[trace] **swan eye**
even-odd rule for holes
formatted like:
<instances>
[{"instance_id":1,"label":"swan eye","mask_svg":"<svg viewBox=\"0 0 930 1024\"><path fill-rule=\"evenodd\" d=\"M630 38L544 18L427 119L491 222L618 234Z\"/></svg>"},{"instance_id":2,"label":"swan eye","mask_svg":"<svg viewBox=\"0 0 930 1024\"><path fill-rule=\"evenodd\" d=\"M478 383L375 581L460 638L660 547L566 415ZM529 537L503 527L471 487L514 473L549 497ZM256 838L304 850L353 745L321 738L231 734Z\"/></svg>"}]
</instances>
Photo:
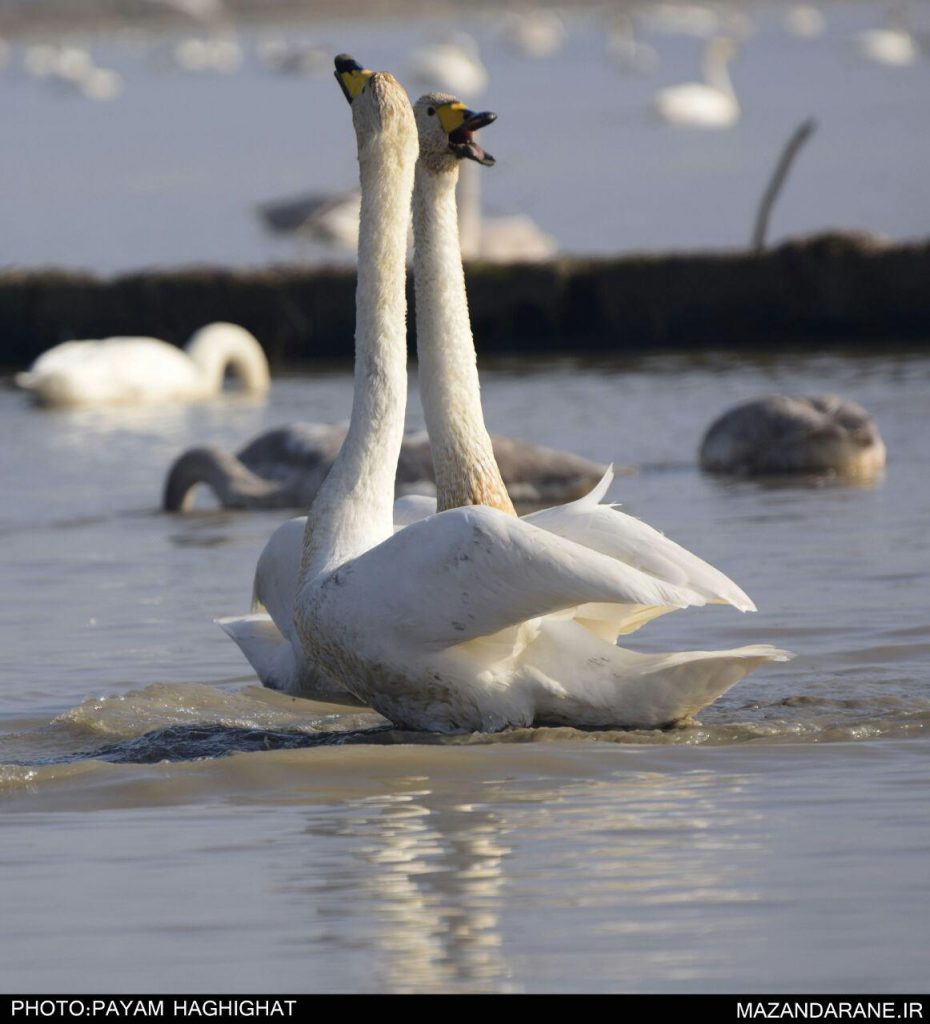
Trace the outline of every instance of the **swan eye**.
<instances>
[{"instance_id":1,"label":"swan eye","mask_svg":"<svg viewBox=\"0 0 930 1024\"><path fill-rule=\"evenodd\" d=\"M428 115L430 116L434 116L436 112L435 108L433 107L429 107L427 111Z\"/></svg>"}]
</instances>

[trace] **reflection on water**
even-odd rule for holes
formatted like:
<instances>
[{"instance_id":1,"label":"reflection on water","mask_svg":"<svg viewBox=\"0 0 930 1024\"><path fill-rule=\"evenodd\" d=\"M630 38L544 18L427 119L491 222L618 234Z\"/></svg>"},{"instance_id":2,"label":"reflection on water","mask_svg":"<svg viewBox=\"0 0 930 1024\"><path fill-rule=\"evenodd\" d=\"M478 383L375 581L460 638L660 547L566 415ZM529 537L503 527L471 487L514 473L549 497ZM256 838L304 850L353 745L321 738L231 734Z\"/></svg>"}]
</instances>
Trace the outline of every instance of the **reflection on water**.
<instances>
[{"instance_id":1,"label":"reflection on water","mask_svg":"<svg viewBox=\"0 0 930 1024\"><path fill-rule=\"evenodd\" d=\"M167 990L438 991L894 991L920 988L925 970L928 822L913 809L928 787L926 742L788 747L676 749L599 747L595 758L574 747L351 747L272 751L183 764L115 765L87 761L62 767L58 780L7 806L0 887L8 933L18 937L5 960L24 986L52 977L62 990L104 975L117 991L162 986ZM36 889L56 924L50 928L36 916ZM90 929L95 943L72 941Z\"/></svg>"},{"instance_id":2,"label":"reflection on water","mask_svg":"<svg viewBox=\"0 0 930 1024\"><path fill-rule=\"evenodd\" d=\"M393 992L490 990L509 991L507 961L502 957L499 914L503 896L503 861L512 851L501 841L505 828L499 814L467 804L447 805L448 795L436 800L429 789L413 789L407 792L359 798L334 822L313 820L307 832L322 837L338 835L362 842L352 844L354 868L373 922L371 940L380 952L374 988ZM423 785L427 777L402 781ZM334 908L334 918L345 915L344 909Z\"/></svg>"}]
</instances>

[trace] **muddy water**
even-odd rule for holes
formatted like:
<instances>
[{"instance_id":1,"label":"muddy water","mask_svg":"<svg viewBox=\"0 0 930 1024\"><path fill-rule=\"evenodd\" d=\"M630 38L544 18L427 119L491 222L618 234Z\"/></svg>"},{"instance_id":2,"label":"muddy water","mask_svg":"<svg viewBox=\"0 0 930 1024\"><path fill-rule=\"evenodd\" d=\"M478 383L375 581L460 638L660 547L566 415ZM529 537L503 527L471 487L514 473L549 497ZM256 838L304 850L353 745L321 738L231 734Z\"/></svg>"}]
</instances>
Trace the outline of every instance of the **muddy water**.
<instances>
[{"instance_id":1,"label":"muddy water","mask_svg":"<svg viewBox=\"0 0 930 1024\"><path fill-rule=\"evenodd\" d=\"M484 395L491 427L640 469L616 482L610 496L730 573L757 600L758 615L708 607L666 616L633 637L635 647L650 650L776 642L799 653L795 661L756 672L687 728L654 733L521 730L497 737L418 737L393 731L374 714L300 702L261 689L212 618L246 610L255 557L282 513L226 513L206 507L186 518L157 513L161 481L173 456L189 443L240 444L263 428L301 418L333 422L348 415L351 380L342 370L279 379L265 405L227 398L200 407L143 412L39 412L13 392L1 391L0 544L4 584L0 631L4 651L0 722L0 896L4 910L2 987L39 990L539 990L918 989L925 986L928 924L928 548L927 358L916 356L782 357L750 362L720 355L697 361L666 357L592 366L573 362L485 368ZM859 400L877 415L891 455L886 477L873 486L727 484L700 476L692 460L701 428L730 401L775 389L837 391ZM421 423L414 392L409 424Z\"/></svg>"}]
</instances>

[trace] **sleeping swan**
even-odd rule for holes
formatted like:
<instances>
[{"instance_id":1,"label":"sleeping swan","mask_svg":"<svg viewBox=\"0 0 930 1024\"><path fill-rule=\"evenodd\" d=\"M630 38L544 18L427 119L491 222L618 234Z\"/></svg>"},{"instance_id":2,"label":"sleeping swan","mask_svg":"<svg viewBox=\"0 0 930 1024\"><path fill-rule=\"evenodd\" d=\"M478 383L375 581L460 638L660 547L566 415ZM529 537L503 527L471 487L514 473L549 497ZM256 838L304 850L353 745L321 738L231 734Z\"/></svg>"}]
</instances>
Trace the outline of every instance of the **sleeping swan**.
<instances>
[{"instance_id":1,"label":"sleeping swan","mask_svg":"<svg viewBox=\"0 0 930 1024\"><path fill-rule=\"evenodd\" d=\"M51 406L70 406L115 403L150 403L206 399L220 392L227 369L241 381L245 391L264 394L270 385L268 364L261 346L251 333L236 324L217 322L201 328L192 336L184 351L166 342L146 337L115 337L102 340L67 341L43 353L26 372L15 375L16 385L29 391L38 403Z\"/></svg>"},{"instance_id":2,"label":"sleeping swan","mask_svg":"<svg viewBox=\"0 0 930 1024\"><path fill-rule=\"evenodd\" d=\"M740 475L811 474L831 473L850 478L871 479L884 468L886 451L875 420L857 403L830 394L810 396L774 395L757 398L730 409L713 422L702 439L699 456L701 468L710 472Z\"/></svg>"}]
</instances>

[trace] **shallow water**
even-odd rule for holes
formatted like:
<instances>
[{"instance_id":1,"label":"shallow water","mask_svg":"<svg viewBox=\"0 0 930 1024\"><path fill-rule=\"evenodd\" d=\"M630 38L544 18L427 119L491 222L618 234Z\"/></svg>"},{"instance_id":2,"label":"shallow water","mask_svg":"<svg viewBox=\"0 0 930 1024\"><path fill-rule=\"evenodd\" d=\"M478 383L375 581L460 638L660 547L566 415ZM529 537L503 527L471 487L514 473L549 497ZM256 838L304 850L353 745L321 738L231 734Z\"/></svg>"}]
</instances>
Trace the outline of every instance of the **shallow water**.
<instances>
[{"instance_id":1,"label":"shallow water","mask_svg":"<svg viewBox=\"0 0 930 1024\"><path fill-rule=\"evenodd\" d=\"M895 69L868 62L854 48L855 33L884 23L888 5L870 2L825 3L828 29L818 40L797 39L782 28L783 2L729 5L750 11L753 27L731 69L743 113L737 126L723 132L669 128L651 113L657 90L699 77L702 41L643 28L640 38L658 51L660 62L650 75L619 71L606 59L603 13L593 8L569 11L567 45L549 60L514 56L501 39L499 21L488 10L468 18L327 21L287 26L290 39L308 40L403 75L410 50L465 27L476 36L491 79L486 93L461 98L501 116L481 139L499 163L481 176L485 204L492 213L527 213L569 253L743 246L748 243L756 208L781 148L800 121L814 116L821 126L800 156L772 219L772 238L835 228L867 229L898 240L930 234L930 134L925 130L930 60ZM244 65L237 75L191 75L164 66L163 53L179 36L78 37L101 65L117 69L125 78L125 93L113 103L92 103L25 74L20 44L0 79L0 119L9 159L0 162L0 265L63 265L109 272L147 266L203 262L243 265L298 259L351 258L337 251L266 234L255 214L255 204L310 192L343 193L358 180L352 133L344 104L326 67L315 78L276 75L262 67L255 49L269 29L243 29ZM927 6L908 6L914 30L930 31Z\"/></svg>"},{"instance_id":2,"label":"shallow water","mask_svg":"<svg viewBox=\"0 0 930 1024\"><path fill-rule=\"evenodd\" d=\"M640 469L617 480L610 496L731 574L759 604L756 616L711 607L665 616L631 638L638 650L704 648L767 641L794 649L796 660L755 672L687 728L656 732L521 730L495 737L426 737L394 732L375 714L297 701L259 688L235 647L210 620L246 610L256 554L284 513L229 513L204 508L186 517L158 513L160 485L173 456L190 443L238 446L264 428L301 418L335 422L349 412L351 377L343 369L277 379L267 404L231 396L187 409L44 412L1 390L0 551L6 588L0 619L4 655L0 733L0 899L4 908L2 987L39 990L667 990L912 990L925 988L928 929L928 605L930 477L925 439L930 358L916 354L735 358L722 353L699 359L664 357L591 364L566 359L520 368L506 363L484 367L483 394L491 428ZM698 474L693 457L701 429L727 404L769 390L833 390L859 400L877 416L890 453L887 475L874 486L727 483ZM410 427L423 423L414 390Z\"/></svg>"}]
</instances>

